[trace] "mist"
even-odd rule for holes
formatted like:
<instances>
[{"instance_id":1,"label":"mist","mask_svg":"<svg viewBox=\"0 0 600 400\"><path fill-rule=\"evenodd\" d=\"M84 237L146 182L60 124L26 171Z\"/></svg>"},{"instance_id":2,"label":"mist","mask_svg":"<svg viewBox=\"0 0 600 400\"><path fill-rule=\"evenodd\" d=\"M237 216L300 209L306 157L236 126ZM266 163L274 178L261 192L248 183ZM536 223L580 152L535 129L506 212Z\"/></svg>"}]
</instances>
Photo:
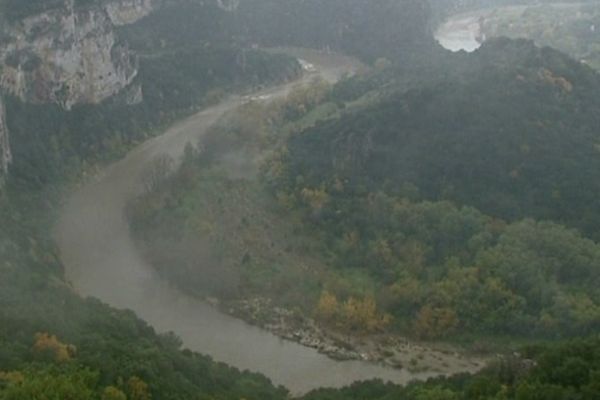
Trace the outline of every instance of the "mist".
<instances>
[{"instance_id":1,"label":"mist","mask_svg":"<svg viewBox=\"0 0 600 400\"><path fill-rule=\"evenodd\" d=\"M218 398L223 400L444 399L593 399L599 397L600 261L600 2L503 0L0 0L0 400L29 399L133 400Z\"/></svg>"}]
</instances>

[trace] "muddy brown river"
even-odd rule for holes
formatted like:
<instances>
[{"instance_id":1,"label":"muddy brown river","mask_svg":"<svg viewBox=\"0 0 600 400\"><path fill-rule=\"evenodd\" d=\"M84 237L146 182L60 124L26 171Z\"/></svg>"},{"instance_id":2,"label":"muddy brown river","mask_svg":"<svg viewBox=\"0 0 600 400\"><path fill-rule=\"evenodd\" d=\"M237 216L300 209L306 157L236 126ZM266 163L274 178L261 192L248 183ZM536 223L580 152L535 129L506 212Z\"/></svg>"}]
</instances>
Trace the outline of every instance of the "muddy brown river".
<instances>
[{"instance_id":1,"label":"muddy brown river","mask_svg":"<svg viewBox=\"0 0 600 400\"><path fill-rule=\"evenodd\" d=\"M224 362L236 367L262 373L276 384L284 385L294 394L300 394L319 387L339 387L356 381L377 378L398 383L430 377L433 373L415 373L385 367L362 361L335 361L310 348L288 341L225 314L199 300L185 295L161 279L143 259L134 245L124 213L126 204L141 191L140 176L156 156L166 153L177 159L182 153L187 142L195 143L220 116L242 103L244 98L232 97L215 106L200 112L174 125L163 134L140 145L121 160L107 167L92 181L79 188L68 197L56 228L55 237L61 251L68 279L81 295L95 297L117 308L132 310L159 332L172 331L181 338L186 348L212 356L215 360ZM335 81L345 73L353 73L359 65L353 60L343 56L304 51L298 56L310 62L318 72L331 81ZM256 94L262 98L271 98L285 95L294 84L287 84Z\"/></svg>"}]
</instances>

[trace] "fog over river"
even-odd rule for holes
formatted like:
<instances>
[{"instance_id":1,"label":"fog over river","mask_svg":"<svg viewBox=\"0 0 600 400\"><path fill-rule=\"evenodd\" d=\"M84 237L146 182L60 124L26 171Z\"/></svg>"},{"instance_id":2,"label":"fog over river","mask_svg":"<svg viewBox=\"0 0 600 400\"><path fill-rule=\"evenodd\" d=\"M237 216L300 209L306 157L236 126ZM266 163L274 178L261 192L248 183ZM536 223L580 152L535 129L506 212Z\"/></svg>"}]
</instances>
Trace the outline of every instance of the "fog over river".
<instances>
[{"instance_id":1,"label":"fog over river","mask_svg":"<svg viewBox=\"0 0 600 400\"><path fill-rule=\"evenodd\" d=\"M57 224L55 236L61 252L68 279L82 295L95 297L117 308L130 309L160 332L172 331L182 339L185 347L205 354L236 367L263 373L275 383L287 386L295 395L319 387L343 386L357 380L376 378L403 383L415 378L424 379L434 374L430 373L413 374L404 369L398 370L360 361L334 361L312 349L280 338L220 312L212 306L183 294L162 280L142 258L134 245L124 213L126 204L140 192L140 175L157 155L168 154L177 159L182 153L187 142L195 143L220 116L242 103L244 98L232 97L215 106L198 113L176 124L160 136L150 140L131 151L125 158L106 168L97 178L81 187L69 196ZM314 65L317 70L331 82L347 73L352 73L359 65L354 60L336 55L305 52L299 56ZM262 98L284 96L293 85L287 84L255 95Z\"/></svg>"}]
</instances>

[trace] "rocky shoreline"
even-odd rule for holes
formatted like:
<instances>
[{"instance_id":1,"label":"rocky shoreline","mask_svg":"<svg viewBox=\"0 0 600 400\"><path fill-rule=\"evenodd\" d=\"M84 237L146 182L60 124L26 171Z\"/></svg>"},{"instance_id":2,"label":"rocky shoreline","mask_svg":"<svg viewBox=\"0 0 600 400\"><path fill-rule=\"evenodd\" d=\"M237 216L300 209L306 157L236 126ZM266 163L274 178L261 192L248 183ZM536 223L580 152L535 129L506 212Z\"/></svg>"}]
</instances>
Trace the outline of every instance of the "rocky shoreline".
<instances>
[{"instance_id":1,"label":"rocky shoreline","mask_svg":"<svg viewBox=\"0 0 600 400\"><path fill-rule=\"evenodd\" d=\"M356 360L367 361L397 369L407 369L410 373L431 372L447 375L464 372L472 373L481 370L487 363L484 358L465 354L445 345L432 346L415 343L397 335L387 334L357 335L344 334L322 326L314 320L294 311L273 305L269 299L263 298L224 302L212 298L206 300L224 312L268 331L283 339L295 342L307 347L313 348L337 361Z\"/></svg>"}]
</instances>

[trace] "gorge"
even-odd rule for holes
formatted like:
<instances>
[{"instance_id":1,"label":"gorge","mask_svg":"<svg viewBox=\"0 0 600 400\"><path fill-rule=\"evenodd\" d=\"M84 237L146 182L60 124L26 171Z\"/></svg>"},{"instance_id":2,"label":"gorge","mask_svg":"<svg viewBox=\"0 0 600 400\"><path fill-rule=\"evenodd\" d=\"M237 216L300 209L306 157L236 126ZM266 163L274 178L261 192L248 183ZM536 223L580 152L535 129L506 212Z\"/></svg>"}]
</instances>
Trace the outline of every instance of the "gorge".
<instances>
[{"instance_id":1,"label":"gorge","mask_svg":"<svg viewBox=\"0 0 600 400\"><path fill-rule=\"evenodd\" d=\"M389 399L416 400L530 400L540 393L585 394L582 399L595 398L598 364L596 334L600 316L597 288L600 264L598 191L598 73L563 53L522 39L493 38L482 45L481 10L456 15L437 26L438 1L407 0L346 0L287 2L276 0L0 0L0 400L33 398L26 390L40 390L76 400L218 399L279 400Z\"/></svg>"}]
</instances>

